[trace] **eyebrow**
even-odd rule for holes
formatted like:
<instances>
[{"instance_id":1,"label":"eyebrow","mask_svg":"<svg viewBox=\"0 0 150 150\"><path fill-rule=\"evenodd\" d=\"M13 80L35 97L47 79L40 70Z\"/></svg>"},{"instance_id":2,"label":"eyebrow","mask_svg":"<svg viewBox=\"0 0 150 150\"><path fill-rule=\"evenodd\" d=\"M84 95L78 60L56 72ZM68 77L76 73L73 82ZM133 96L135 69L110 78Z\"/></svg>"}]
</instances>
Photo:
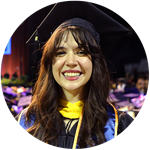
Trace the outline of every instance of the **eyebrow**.
<instances>
[{"instance_id":1,"label":"eyebrow","mask_svg":"<svg viewBox=\"0 0 150 150\"><path fill-rule=\"evenodd\" d=\"M57 46L57 51L61 49L65 49L65 47L63 46L59 46L58 48Z\"/></svg>"},{"instance_id":2,"label":"eyebrow","mask_svg":"<svg viewBox=\"0 0 150 150\"><path fill-rule=\"evenodd\" d=\"M63 49L67 49L67 48L63 46L59 46L58 48L57 46L57 51ZM79 44L78 46L73 49L75 50L80 49L80 48Z\"/></svg>"}]
</instances>

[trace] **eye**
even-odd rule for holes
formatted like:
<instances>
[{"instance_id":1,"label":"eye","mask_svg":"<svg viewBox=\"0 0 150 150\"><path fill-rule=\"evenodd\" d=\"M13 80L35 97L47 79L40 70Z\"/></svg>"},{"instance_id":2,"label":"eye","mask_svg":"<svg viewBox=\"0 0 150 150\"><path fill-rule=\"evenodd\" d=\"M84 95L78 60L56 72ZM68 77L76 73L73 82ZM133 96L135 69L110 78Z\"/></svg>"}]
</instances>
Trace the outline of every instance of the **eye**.
<instances>
[{"instance_id":1,"label":"eye","mask_svg":"<svg viewBox=\"0 0 150 150\"><path fill-rule=\"evenodd\" d=\"M63 56L67 53L63 51L62 51L58 51L56 54L56 56Z\"/></svg>"},{"instance_id":2,"label":"eye","mask_svg":"<svg viewBox=\"0 0 150 150\"><path fill-rule=\"evenodd\" d=\"M77 52L78 55L82 55L83 56L88 54L83 50L81 50Z\"/></svg>"}]
</instances>

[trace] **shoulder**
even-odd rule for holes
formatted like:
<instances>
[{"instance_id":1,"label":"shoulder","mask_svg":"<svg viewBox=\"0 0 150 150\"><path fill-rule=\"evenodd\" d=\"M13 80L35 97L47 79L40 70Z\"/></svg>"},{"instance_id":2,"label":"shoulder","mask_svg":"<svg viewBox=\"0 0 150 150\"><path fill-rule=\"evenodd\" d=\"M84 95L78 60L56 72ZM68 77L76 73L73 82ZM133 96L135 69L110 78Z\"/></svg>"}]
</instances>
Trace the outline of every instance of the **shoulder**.
<instances>
[{"instance_id":1,"label":"shoulder","mask_svg":"<svg viewBox=\"0 0 150 150\"><path fill-rule=\"evenodd\" d=\"M20 114L17 116L15 118L22 127L26 130L31 127L34 123L35 119L35 115L31 115L31 120L27 122L26 121L26 115L28 108L27 108L23 110L22 110Z\"/></svg>"},{"instance_id":2,"label":"shoulder","mask_svg":"<svg viewBox=\"0 0 150 150\"><path fill-rule=\"evenodd\" d=\"M20 122L24 117L25 120L26 113L28 108L26 108L22 110L15 118L16 119L19 124Z\"/></svg>"},{"instance_id":3,"label":"shoulder","mask_svg":"<svg viewBox=\"0 0 150 150\"><path fill-rule=\"evenodd\" d=\"M125 112L118 111L118 134L119 134L123 131L132 123L133 119L132 117Z\"/></svg>"},{"instance_id":4,"label":"shoulder","mask_svg":"<svg viewBox=\"0 0 150 150\"><path fill-rule=\"evenodd\" d=\"M109 104L107 110L107 111L109 118L113 118L113 120L115 120L117 130L116 128L116 130L117 134L116 132L117 135L124 131L132 122L133 120L134 119L125 112L119 111L110 103Z\"/></svg>"}]
</instances>

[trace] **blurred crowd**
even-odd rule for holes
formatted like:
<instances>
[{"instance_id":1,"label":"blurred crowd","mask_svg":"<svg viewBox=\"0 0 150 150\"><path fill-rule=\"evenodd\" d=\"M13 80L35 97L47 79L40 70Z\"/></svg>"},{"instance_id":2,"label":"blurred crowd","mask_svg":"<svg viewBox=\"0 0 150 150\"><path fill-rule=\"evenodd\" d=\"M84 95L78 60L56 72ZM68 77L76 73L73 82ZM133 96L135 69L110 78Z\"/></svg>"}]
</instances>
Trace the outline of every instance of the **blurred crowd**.
<instances>
[{"instance_id":1,"label":"blurred crowd","mask_svg":"<svg viewBox=\"0 0 150 150\"><path fill-rule=\"evenodd\" d=\"M21 86L28 87L32 87L32 81L31 83L28 79L28 76L27 75L23 75L19 77L18 78L17 72L14 72L14 73L10 79L10 76L8 72L7 72L3 75L5 76L1 76L1 82L2 86Z\"/></svg>"},{"instance_id":2,"label":"blurred crowd","mask_svg":"<svg viewBox=\"0 0 150 150\"><path fill-rule=\"evenodd\" d=\"M128 93L137 93L145 95L147 93L149 78L148 79L149 74L147 73L139 73L138 76L136 76L127 72L125 77L121 77L119 78L115 81L111 80L110 83L110 93L117 92L121 92L125 94Z\"/></svg>"},{"instance_id":3,"label":"blurred crowd","mask_svg":"<svg viewBox=\"0 0 150 150\"><path fill-rule=\"evenodd\" d=\"M6 72L3 77L2 75L1 78L2 91L3 91L4 98L9 109L13 115L14 117L22 110L30 104L32 95L32 88L33 84L32 82L28 80L28 76L27 75L23 75L19 77L18 76L16 72L13 74L11 78L8 72Z\"/></svg>"},{"instance_id":4,"label":"blurred crowd","mask_svg":"<svg viewBox=\"0 0 150 150\"><path fill-rule=\"evenodd\" d=\"M149 75L148 72L140 73L139 73L135 75L127 72L125 76L126 77L117 78L117 80L115 81L111 80L110 85L110 96L108 100L115 106L118 110L127 112L130 115L134 118L136 117L144 103L148 89L149 77L148 79Z\"/></svg>"}]
</instances>

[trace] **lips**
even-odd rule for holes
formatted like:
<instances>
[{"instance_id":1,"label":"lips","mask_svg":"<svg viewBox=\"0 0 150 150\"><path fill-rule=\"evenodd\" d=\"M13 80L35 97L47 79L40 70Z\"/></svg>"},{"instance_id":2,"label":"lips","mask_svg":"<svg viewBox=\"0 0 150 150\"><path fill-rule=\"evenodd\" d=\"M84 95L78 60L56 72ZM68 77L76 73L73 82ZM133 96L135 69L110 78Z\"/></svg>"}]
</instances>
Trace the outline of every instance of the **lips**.
<instances>
[{"instance_id":1,"label":"lips","mask_svg":"<svg viewBox=\"0 0 150 150\"><path fill-rule=\"evenodd\" d=\"M81 71L77 70L66 70L62 72L63 76L68 80L72 80L70 81L77 80L79 78L82 73Z\"/></svg>"},{"instance_id":2,"label":"lips","mask_svg":"<svg viewBox=\"0 0 150 150\"><path fill-rule=\"evenodd\" d=\"M67 73L78 73L82 74L82 72L78 70L66 70L62 72L62 74Z\"/></svg>"}]
</instances>

